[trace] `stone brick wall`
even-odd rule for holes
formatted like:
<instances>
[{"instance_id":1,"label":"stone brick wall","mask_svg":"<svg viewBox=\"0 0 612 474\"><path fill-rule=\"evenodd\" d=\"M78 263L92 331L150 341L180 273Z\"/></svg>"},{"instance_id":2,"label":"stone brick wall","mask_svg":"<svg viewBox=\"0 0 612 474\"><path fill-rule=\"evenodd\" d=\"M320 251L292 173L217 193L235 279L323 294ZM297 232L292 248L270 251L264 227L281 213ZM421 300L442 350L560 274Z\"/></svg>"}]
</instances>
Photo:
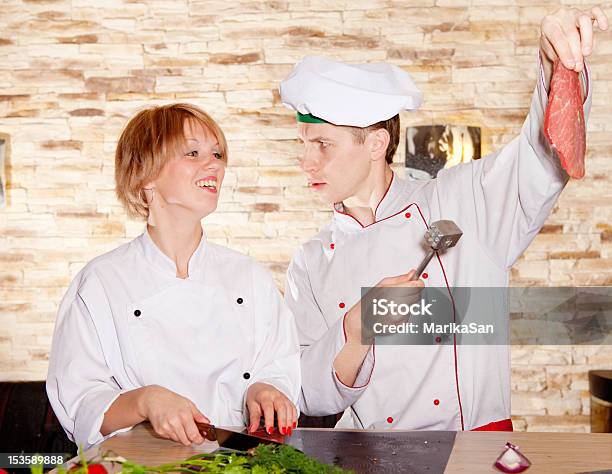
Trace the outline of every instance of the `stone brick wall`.
<instances>
[{"instance_id":1,"label":"stone brick wall","mask_svg":"<svg viewBox=\"0 0 612 474\"><path fill-rule=\"evenodd\" d=\"M495 150L519 132L535 82L539 23L544 14L555 9L555 2L515 0L343 0L259 1L179 0L2 0L0 19L0 132L8 138L7 206L0 211L0 380L44 379L56 308L71 278L89 259L138 235L144 224L128 220L115 198L113 188L113 151L120 129L137 109L155 103L186 101L202 106L220 122L230 141L230 162L219 211L204 222L210 239L246 252L269 265L282 288L284 270L294 249L329 219L330 212L312 198L296 165L300 147L296 141L293 115L279 104L277 84L304 54L324 54L348 61L388 60L410 72L426 95L422 110L402 116L402 124L454 123L482 126L484 152ZM597 55L590 61L596 90L588 131L588 163L585 181L570 183L540 235L512 271L513 284L572 285L612 285L612 194L610 185L612 116L610 111L612 42L609 34L598 36ZM587 369L612 366L612 350L608 347L513 348L513 414L518 429L588 431L588 402ZM402 145L394 166L401 173Z\"/></svg>"}]
</instances>

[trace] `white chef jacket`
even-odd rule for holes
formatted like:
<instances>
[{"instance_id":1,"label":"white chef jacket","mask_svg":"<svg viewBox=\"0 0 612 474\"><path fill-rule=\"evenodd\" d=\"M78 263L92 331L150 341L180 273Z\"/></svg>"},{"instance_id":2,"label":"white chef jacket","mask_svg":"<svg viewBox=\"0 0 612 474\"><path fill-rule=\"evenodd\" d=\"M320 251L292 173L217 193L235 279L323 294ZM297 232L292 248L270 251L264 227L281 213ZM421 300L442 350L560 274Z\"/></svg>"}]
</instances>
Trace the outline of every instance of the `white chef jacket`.
<instances>
[{"instance_id":1,"label":"white chef jacket","mask_svg":"<svg viewBox=\"0 0 612 474\"><path fill-rule=\"evenodd\" d=\"M297 405L300 389L299 345L294 321L269 273L251 258L229 249L206 241L204 236L189 262L187 279L177 279L175 263L160 251L146 231L136 239L91 261L76 276L60 306L53 339L47 383L47 392L53 408L68 436L78 444L93 445L105 439L99 432L105 412L121 393L144 386L157 384L190 399L213 424L235 426L246 424L245 391L254 382L263 382L273 385Z\"/></svg>"},{"instance_id":2,"label":"white chef jacket","mask_svg":"<svg viewBox=\"0 0 612 474\"><path fill-rule=\"evenodd\" d=\"M333 220L318 234L298 249L288 269L285 299L295 316L301 345L302 383L300 406L305 414L314 416L345 412L337 427L448 430L468 430L510 418L510 353L508 345L479 345L439 344L411 346L373 345L363 363L353 386L344 386L333 369L333 363L346 341L343 325L344 315L361 297L361 288L374 286L385 277L400 275L417 266L426 253L421 243L429 223L443 219L454 220L464 233L456 246L431 261L422 277L427 287L504 287L508 285L510 269L541 228L568 179L544 137L543 124L548 97L542 74L533 96L530 111L519 136L495 153L481 159L440 171L436 179L424 181L403 181L394 174L390 186L375 211L375 223L365 226L344 212L341 204L335 205ZM487 304L497 321L509 321L506 302L492 298ZM589 112L592 97L586 70L580 77L586 84L585 118Z\"/></svg>"}]
</instances>

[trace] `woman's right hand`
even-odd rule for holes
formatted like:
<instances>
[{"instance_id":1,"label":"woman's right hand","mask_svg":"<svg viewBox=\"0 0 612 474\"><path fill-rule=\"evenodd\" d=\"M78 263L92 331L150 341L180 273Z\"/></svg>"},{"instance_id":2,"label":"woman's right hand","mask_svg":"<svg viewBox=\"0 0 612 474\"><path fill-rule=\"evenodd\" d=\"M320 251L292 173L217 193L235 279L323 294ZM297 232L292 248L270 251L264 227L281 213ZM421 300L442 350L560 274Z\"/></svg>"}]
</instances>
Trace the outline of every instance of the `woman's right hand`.
<instances>
[{"instance_id":1,"label":"woman's right hand","mask_svg":"<svg viewBox=\"0 0 612 474\"><path fill-rule=\"evenodd\" d=\"M149 385L143 390L138 403L140 414L151 422L154 430L159 436L170 439L188 446L193 443L200 444L205 441L194 422L210 423L209 419L200 412L192 401L172 391L157 385Z\"/></svg>"}]
</instances>

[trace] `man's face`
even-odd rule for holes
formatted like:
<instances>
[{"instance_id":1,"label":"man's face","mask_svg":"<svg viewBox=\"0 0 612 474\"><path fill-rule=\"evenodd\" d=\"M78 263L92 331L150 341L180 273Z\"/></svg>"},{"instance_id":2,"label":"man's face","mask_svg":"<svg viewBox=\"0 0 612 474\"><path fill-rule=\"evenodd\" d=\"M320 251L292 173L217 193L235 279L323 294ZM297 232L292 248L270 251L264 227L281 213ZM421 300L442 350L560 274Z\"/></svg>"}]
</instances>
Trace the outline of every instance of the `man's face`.
<instances>
[{"instance_id":1,"label":"man's face","mask_svg":"<svg viewBox=\"0 0 612 474\"><path fill-rule=\"evenodd\" d=\"M304 145L303 154L300 161L300 166L306 175L309 187L314 190L322 201L328 203L335 203L344 201L357 195L362 187L368 180L372 165L371 157L366 145L356 143L352 132L347 128L328 124L298 123L298 138Z\"/></svg>"}]
</instances>

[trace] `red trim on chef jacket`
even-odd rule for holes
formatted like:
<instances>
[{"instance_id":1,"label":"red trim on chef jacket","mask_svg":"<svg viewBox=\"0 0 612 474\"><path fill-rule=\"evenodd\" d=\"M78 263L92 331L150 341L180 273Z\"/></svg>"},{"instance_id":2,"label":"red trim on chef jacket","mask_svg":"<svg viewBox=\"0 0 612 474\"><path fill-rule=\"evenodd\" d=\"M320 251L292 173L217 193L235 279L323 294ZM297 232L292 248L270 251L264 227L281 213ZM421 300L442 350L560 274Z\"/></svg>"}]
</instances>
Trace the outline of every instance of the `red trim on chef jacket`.
<instances>
[{"instance_id":1,"label":"red trim on chef jacket","mask_svg":"<svg viewBox=\"0 0 612 474\"><path fill-rule=\"evenodd\" d=\"M342 211L336 210L334 204L334 210L340 214L353 218L362 228L365 228L394 216L398 214L395 214L379 221L376 220L376 213L380 205L383 201L388 193L393 182L394 181L395 173L392 173L392 178L385 192L377 205L375 209L374 216L374 222L365 226L361 223L358 219L351 215Z\"/></svg>"},{"instance_id":2,"label":"red trim on chef jacket","mask_svg":"<svg viewBox=\"0 0 612 474\"><path fill-rule=\"evenodd\" d=\"M453 334L454 363L456 390L460 413L461 429L463 432L465 429L462 407L462 405L459 387L458 366L457 346L456 339L456 334ZM454 299L450 288L445 270L438 252L436 252L436 256L441 268L451 301L453 309L453 322L456 322L456 309ZM429 228L418 204L414 203L421 217L427 228Z\"/></svg>"},{"instance_id":3,"label":"red trim on chef jacket","mask_svg":"<svg viewBox=\"0 0 612 474\"><path fill-rule=\"evenodd\" d=\"M358 386L350 386L345 384L339 377L337 372L335 372L336 377L340 383L344 386L348 388L355 389L359 389L365 387L369 384L373 371L374 371L376 358L375 357L375 345L373 342L372 344L373 362L373 366L368 378L364 385ZM345 319L348 313L348 312L344 314L342 321L344 341L346 345L347 339L345 325Z\"/></svg>"},{"instance_id":4,"label":"red trim on chef jacket","mask_svg":"<svg viewBox=\"0 0 612 474\"><path fill-rule=\"evenodd\" d=\"M458 365L456 334L454 334L453 337L454 361L455 379L457 398L460 412L461 430L464 431L465 429L461 398L459 388ZM409 208L414 205L417 209L427 229L429 228L428 224L423 215L418 204L413 202L396 213L380 220L374 222L365 226L357 219L353 216L344 212L336 210L339 214L348 216L352 218L363 228L365 228L396 216L404 212ZM455 304L453 296L449 286L447 276L439 254L436 251L436 256L442 270L445 281L453 307L453 320L456 320ZM393 173L391 181L383 197L377 206L376 210L386 195L391 186L395 173ZM344 332L345 342L347 341L346 332ZM344 318L343 320L343 329L344 327ZM369 383L369 378L367 383Z\"/></svg>"},{"instance_id":5,"label":"red trim on chef jacket","mask_svg":"<svg viewBox=\"0 0 612 474\"><path fill-rule=\"evenodd\" d=\"M347 213L338 210L334 208L334 211L340 214L351 218L357 222L364 229L379 223L397 216L398 215L403 213L407 210L412 206L416 206L416 207L420 214L427 229L429 228L417 203L413 202L397 212L382 219L373 222L365 226L357 219L353 216Z\"/></svg>"},{"instance_id":6,"label":"red trim on chef jacket","mask_svg":"<svg viewBox=\"0 0 612 474\"><path fill-rule=\"evenodd\" d=\"M380 205L383 201L388 193L392 184L394 180L395 174L396 173L392 172L392 176L390 182L385 191L385 192L377 205L375 209L374 216L374 218L376 218L376 214Z\"/></svg>"},{"instance_id":7,"label":"red trim on chef jacket","mask_svg":"<svg viewBox=\"0 0 612 474\"><path fill-rule=\"evenodd\" d=\"M480 427L475 428L470 431L500 431L513 432L513 425L511 419L504 419L506 420L497 421L489 423Z\"/></svg>"}]
</instances>

